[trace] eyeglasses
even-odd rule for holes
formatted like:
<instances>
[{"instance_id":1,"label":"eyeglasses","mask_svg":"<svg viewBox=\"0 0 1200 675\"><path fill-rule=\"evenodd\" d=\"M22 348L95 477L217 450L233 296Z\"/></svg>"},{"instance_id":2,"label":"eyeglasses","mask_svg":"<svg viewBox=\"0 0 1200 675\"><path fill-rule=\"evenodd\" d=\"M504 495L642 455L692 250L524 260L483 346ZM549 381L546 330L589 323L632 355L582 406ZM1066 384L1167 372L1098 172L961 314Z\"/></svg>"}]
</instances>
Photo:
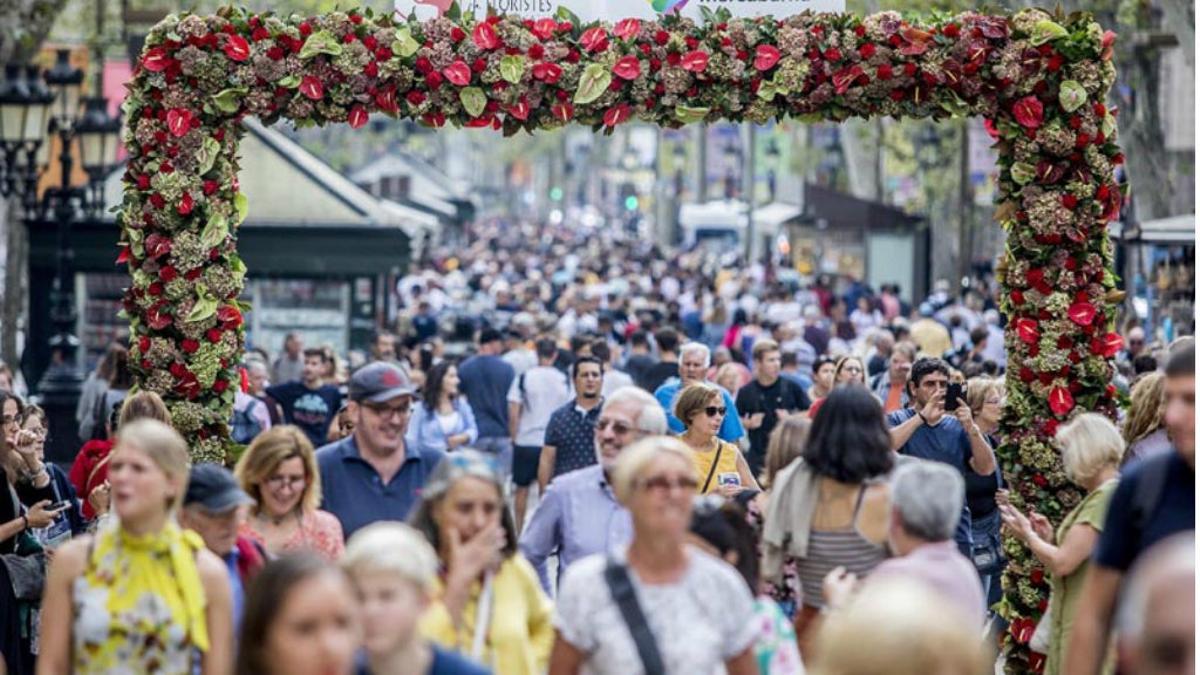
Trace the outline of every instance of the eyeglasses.
<instances>
[{"instance_id":1,"label":"eyeglasses","mask_svg":"<svg viewBox=\"0 0 1200 675\"><path fill-rule=\"evenodd\" d=\"M709 417L716 417L720 416L722 417L726 415L727 409L725 406L708 406L703 409L703 412Z\"/></svg>"},{"instance_id":2,"label":"eyeglasses","mask_svg":"<svg viewBox=\"0 0 1200 675\"><path fill-rule=\"evenodd\" d=\"M266 480L267 485L273 490L277 491L286 487L289 488L304 487L308 479L303 476L272 476Z\"/></svg>"},{"instance_id":3,"label":"eyeglasses","mask_svg":"<svg viewBox=\"0 0 1200 675\"><path fill-rule=\"evenodd\" d=\"M7 425L8 424L18 423L20 420L20 415L2 415L0 418L0 423Z\"/></svg>"},{"instance_id":4,"label":"eyeglasses","mask_svg":"<svg viewBox=\"0 0 1200 675\"><path fill-rule=\"evenodd\" d=\"M603 432L611 426L613 433L619 435L624 435L634 430L635 428L623 422L601 418L597 420L595 428L597 432Z\"/></svg>"},{"instance_id":5,"label":"eyeglasses","mask_svg":"<svg viewBox=\"0 0 1200 675\"><path fill-rule=\"evenodd\" d=\"M657 476L645 479L641 482L641 486L647 491L662 493L670 492L674 487L685 491L695 491L698 486L698 482L694 477L680 476L673 479L667 476Z\"/></svg>"},{"instance_id":6,"label":"eyeglasses","mask_svg":"<svg viewBox=\"0 0 1200 675\"><path fill-rule=\"evenodd\" d=\"M384 418L393 417L402 417L409 414L411 410L411 406L408 402L397 406L391 407L385 405L369 404L364 404L364 406L372 411L379 416Z\"/></svg>"}]
</instances>

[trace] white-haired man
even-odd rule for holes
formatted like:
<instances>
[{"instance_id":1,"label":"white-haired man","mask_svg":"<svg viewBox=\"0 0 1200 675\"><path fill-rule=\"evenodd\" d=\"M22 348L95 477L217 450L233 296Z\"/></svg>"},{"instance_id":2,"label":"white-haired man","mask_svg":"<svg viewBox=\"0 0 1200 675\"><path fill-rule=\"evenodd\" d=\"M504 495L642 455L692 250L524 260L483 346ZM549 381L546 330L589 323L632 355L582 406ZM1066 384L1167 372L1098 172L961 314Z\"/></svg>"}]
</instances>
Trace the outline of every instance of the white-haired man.
<instances>
[{"instance_id":1,"label":"white-haired man","mask_svg":"<svg viewBox=\"0 0 1200 675\"><path fill-rule=\"evenodd\" d=\"M685 428L682 422L674 416L673 411L675 400L681 390L692 384L705 382L706 374L711 362L711 356L708 347L698 342L689 342L679 349L679 377L669 381L658 387L654 394L666 414L669 429L676 434L684 433ZM723 388L718 387L721 392L724 405L727 411L717 436L725 441L735 443L746 434L733 397Z\"/></svg>"},{"instance_id":2,"label":"white-haired man","mask_svg":"<svg viewBox=\"0 0 1200 675\"><path fill-rule=\"evenodd\" d=\"M665 434L667 430L666 418L659 403L641 388L629 386L617 390L605 400L595 426L595 449L597 464L558 476L549 486L520 537L519 546L522 553L537 570L544 588L551 590L545 562L551 554L558 554L560 574L572 563L588 555L605 552L627 544L632 536L632 525L628 511L617 502L610 484L611 472L618 456L626 447L647 436Z\"/></svg>"}]
</instances>

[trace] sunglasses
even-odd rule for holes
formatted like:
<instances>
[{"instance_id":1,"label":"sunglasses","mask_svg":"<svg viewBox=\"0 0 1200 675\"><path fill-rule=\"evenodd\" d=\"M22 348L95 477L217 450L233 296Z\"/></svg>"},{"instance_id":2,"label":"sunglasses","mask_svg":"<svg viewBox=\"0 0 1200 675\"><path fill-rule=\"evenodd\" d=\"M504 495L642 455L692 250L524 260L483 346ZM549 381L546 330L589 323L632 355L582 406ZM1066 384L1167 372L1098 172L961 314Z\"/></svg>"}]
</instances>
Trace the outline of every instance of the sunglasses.
<instances>
[{"instance_id":1,"label":"sunglasses","mask_svg":"<svg viewBox=\"0 0 1200 675\"><path fill-rule=\"evenodd\" d=\"M595 428L597 432L603 432L611 426L614 434L623 435L633 431L633 427L623 422L601 418L597 422Z\"/></svg>"},{"instance_id":2,"label":"sunglasses","mask_svg":"<svg viewBox=\"0 0 1200 675\"><path fill-rule=\"evenodd\" d=\"M673 479L667 476L655 476L642 481L641 484L646 491L651 492L665 493L670 491L671 489L676 488L686 491L695 491L699 485L695 477L681 476Z\"/></svg>"},{"instance_id":3,"label":"sunglasses","mask_svg":"<svg viewBox=\"0 0 1200 675\"><path fill-rule=\"evenodd\" d=\"M708 406L703 409L703 412L709 417L725 416L727 411L726 406Z\"/></svg>"}]
</instances>

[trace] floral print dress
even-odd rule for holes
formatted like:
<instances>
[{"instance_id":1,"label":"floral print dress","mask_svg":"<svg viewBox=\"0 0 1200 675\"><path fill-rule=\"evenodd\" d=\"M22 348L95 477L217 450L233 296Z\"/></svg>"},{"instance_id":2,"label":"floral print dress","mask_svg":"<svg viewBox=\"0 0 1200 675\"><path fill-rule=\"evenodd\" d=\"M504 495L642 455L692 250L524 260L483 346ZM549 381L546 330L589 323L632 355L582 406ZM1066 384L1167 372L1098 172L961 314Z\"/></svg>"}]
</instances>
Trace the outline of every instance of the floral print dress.
<instances>
[{"instance_id":1,"label":"floral print dress","mask_svg":"<svg viewBox=\"0 0 1200 675\"><path fill-rule=\"evenodd\" d=\"M190 675L197 652L208 649L204 594L194 557L204 544L199 536L170 522L159 533L143 536L129 535L114 520L97 533L90 548L84 573L73 582L73 672L78 674L101 673L116 675L139 673L154 673L164 675Z\"/></svg>"}]
</instances>

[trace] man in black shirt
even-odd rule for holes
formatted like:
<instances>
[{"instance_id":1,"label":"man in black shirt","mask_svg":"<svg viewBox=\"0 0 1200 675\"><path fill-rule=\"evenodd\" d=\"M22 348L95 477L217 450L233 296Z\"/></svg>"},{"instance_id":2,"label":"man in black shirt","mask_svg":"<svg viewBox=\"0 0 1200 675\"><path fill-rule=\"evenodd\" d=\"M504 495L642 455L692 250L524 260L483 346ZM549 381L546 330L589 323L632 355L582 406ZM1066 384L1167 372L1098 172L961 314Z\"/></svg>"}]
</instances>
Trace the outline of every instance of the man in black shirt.
<instances>
[{"instance_id":1,"label":"man in black shirt","mask_svg":"<svg viewBox=\"0 0 1200 675\"><path fill-rule=\"evenodd\" d=\"M806 410L810 407L810 400L802 388L790 379L781 377L782 359L779 344L772 340L764 339L755 343L752 351L755 379L740 389L737 394L736 407L748 432L751 447L746 457L753 473L757 476L763 466L768 441L771 433L782 416Z\"/></svg>"},{"instance_id":2,"label":"man in black shirt","mask_svg":"<svg viewBox=\"0 0 1200 675\"><path fill-rule=\"evenodd\" d=\"M282 409L285 422L299 427L309 438L315 448L326 444L329 425L341 404L341 394L335 385L323 384L322 375L328 365L328 356L321 348L304 349L304 367L302 380L273 385L267 388L266 394L278 402Z\"/></svg>"},{"instance_id":3,"label":"man in black shirt","mask_svg":"<svg viewBox=\"0 0 1200 675\"><path fill-rule=\"evenodd\" d=\"M680 342L680 335L673 329L665 328L658 331L654 337L659 349L659 361L645 371L644 377L638 383L641 387L652 393L668 380L679 376L678 356L677 352Z\"/></svg>"},{"instance_id":4,"label":"man in black shirt","mask_svg":"<svg viewBox=\"0 0 1200 675\"><path fill-rule=\"evenodd\" d=\"M637 330L629 336L629 354L625 363L624 369L633 379L635 383L642 381L646 372L655 365L655 361L650 352L649 336L645 330Z\"/></svg>"}]
</instances>

